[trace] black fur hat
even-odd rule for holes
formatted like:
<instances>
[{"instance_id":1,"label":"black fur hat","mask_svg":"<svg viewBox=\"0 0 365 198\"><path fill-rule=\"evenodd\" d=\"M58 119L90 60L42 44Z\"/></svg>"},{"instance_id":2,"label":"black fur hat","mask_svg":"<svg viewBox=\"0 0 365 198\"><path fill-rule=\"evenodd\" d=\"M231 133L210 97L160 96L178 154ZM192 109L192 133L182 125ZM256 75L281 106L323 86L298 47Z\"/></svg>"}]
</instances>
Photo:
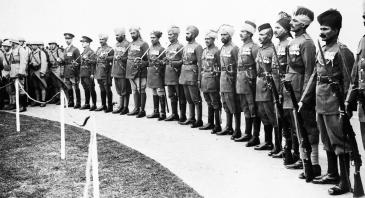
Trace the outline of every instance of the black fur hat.
<instances>
[{"instance_id":1,"label":"black fur hat","mask_svg":"<svg viewBox=\"0 0 365 198\"><path fill-rule=\"evenodd\" d=\"M325 25L331 27L332 29L336 29L340 30L342 26L342 16L339 11L338 11L335 9L330 9L320 14L317 18L319 24L321 25Z\"/></svg>"}]
</instances>

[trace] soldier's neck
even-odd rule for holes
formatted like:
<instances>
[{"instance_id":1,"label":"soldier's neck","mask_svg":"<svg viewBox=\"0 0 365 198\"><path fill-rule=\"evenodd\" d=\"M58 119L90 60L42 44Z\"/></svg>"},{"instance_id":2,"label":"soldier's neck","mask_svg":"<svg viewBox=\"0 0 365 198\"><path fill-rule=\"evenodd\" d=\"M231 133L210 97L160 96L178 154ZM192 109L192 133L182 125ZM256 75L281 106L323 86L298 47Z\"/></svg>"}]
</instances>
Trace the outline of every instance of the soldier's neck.
<instances>
[{"instance_id":1,"label":"soldier's neck","mask_svg":"<svg viewBox=\"0 0 365 198\"><path fill-rule=\"evenodd\" d=\"M280 43L281 42L286 41L289 37L289 35L285 35L279 38Z\"/></svg>"},{"instance_id":2,"label":"soldier's neck","mask_svg":"<svg viewBox=\"0 0 365 198\"><path fill-rule=\"evenodd\" d=\"M170 44L174 44L178 43L178 40L173 40L175 41L170 42Z\"/></svg>"},{"instance_id":3,"label":"soldier's neck","mask_svg":"<svg viewBox=\"0 0 365 198\"><path fill-rule=\"evenodd\" d=\"M247 44L253 42L252 38L248 38L248 39L243 41L243 44Z\"/></svg>"},{"instance_id":4,"label":"soldier's neck","mask_svg":"<svg viewBox=\"0 0 365 198\"><path fill-rule=\"evenodd\" d=\"M160 44L160 42L157 42L152 45L154 46L159 46Z\"/></svg>"},{"instance_id":5,"label":"soldier's neck","mask_svg":"<svg viewBox=\"0 0 365 198\"><path fill-rule=\"evenodd\" d=\"M295 37L298 37L306 33L306 29L301 29L296 32L295 33Z\"/></svg>"},{"instance_id":6,"label":"soldier's neck","mask_svg":"<svg viewBox=\"0 0 365 198\"><path fill-rule=\"evenodd\" d=\"M326 41L326 47L331 47L337 43L338 38L336 37L330 40Z\"/></svg>"},{"instance_id":7,"label":"soldier's neck","mask_svg":"<svg viewBox=\"0 0 365 198\"><path fill-rule=\"evenodd\" d=\"M223 45L225 46L230 45L232 42L232 40L229 40L228 42Z\"/></svg>"},{"instance_id":8,"label":"soldier's neck","mask_svg":"<svg viewBox=\"0 0 365 198\"><path fill-rule=\"evenodd\" d=\"M209 49L211 49L215 47L215 44L214 43L209 46L206 47Z\"/></svg>"},{"instance_id":9,"label":"soldier's neck","mask_svg":"<svg viewBox=\"0 0 365 198\"><path fill-rule=\"evenodd\" d=\"M195 43L195 39L192 39L192 40L187 43L190 44Z\"/></svg>"}]
</instances>

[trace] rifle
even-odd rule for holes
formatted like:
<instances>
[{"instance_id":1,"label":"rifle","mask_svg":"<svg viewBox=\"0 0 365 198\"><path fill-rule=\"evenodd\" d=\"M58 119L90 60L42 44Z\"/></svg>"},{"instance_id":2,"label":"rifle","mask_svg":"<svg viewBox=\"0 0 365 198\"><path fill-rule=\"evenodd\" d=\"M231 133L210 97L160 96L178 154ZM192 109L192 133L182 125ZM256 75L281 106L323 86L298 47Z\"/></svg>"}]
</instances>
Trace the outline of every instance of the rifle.
<instances>
[{"instance_id":1,"label":"rifle","mask_svg":"<svg viewBox=\"0 0 365 198\"><path fill-rule=\"evenodd\" d=\"M308 134L307 130L303 127L303 119L299 113L299 108L297 100L292 86L291 81L285 81L283 82L285 89L289 92L293 105L294 109L293 110L293 114L295 125L296 130L298 135L298 138L301 144L304 153L306 158L304 160L303 158L304 166L304 170L306 178L306 181L309 182L314 178L311 160L311 157L310 157L312 150L311 146L309 142Z\"/></svg>"}]
</instances>

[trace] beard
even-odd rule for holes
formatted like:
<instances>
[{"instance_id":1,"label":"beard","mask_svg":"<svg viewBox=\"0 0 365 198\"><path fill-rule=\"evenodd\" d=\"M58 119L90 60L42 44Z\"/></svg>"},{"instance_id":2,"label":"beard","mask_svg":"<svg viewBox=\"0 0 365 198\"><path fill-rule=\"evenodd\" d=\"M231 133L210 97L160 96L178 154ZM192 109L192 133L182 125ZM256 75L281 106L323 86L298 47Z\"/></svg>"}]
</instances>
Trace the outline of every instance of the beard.
<instances>
[{"instance_id":1,"label":"beard","mask_svg":"<svg viewBox=\"0 0 365 198\"><path fill-rule=\"evenodd\" d=\"M186 41L190 42L191 40L192 42L192 37L186 37Z\"/></svg>"},{"instance_id":2,"label":"beard","mask_svg":"<svg viewBox=\"0 0 365 198\"><path fill-rule=\"evenodd\" d=\"M136 41L139 37L137 36L132 36L132 38L131 36L132 40Z\"/></svg>"}]
</instances>

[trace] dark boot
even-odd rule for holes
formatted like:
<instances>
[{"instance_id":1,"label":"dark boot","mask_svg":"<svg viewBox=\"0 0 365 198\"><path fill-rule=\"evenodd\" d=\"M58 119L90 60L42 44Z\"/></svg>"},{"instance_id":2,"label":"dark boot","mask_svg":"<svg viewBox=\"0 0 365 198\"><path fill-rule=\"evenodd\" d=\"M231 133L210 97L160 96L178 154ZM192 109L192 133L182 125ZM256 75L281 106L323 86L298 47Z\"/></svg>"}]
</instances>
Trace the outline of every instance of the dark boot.
<instances>
[{"instance_id":1,"label":"dark boot","mask_svg":"<svg viewBox=\"0 0 365 198\"><path fill-rule=\"evenodd\" d=\"M260 144L260 138L259 140L260 130L261 122L260 118L256 116L256 117L253 118L253 135L251 139L250 139L246 145L246 147L251 147L256 146Z\"/></svg>"},{"instance_id":2,"label":"dark boot","mask_svg":"<svg viewBox=\"0 0 365 198\"><path fill-rule=\"evenodd\" d=\"M108 113L113 111L113 101L112 97L113 99L112 91L108 91L110 92L107 92L107 100L108 102L107 109L103 111L106 113Z\"/></svg>"},{"instance_id":3,"label":"dark boot","mask_svg":"<svg viewBox=\"0 0 365 198\"><path fill-rule=\"evenodd\" d=\"M181 102L179 103L180 107L180 112L179 119L179 123L185 122L187 120L186 115L186 102Z\"/></svg>"},{"instance_id":4,"label":"dark boot","mask_svg":"<svg viewBox=\"0 0 365 198\"><path fill-rule=\"evenodd\" d=\"M191 105L189 102L189 114L190 114L188 119L184 122L179 122L179 124L184 125L190 125L194 123L196 121L195 116L195 106L192 102Z\"/></svg>"},{"instance_id":5,"label":"dark boot","mask_svg":"<svg viewBox=\"0 0 365 198\"><path fill-rule=\"evenodd\" d=\"M271 125L264 125L265 141L265 143L254 148L256 150L269 150L273 149L272 138L272 132L273 126Z\"/></svg>"},{"instance_id":6,"label":"dark boot","mask_svg":"<svg viewBox=\"0 0 365 198\"><path fill-rule=\"evenodd\" d=\"M106 102L106 92L105 91L101 91L100 94L101 96L102 106L96 109L95 111L102 111L107 109Z\"/></svg>"},{"instance_id":7,"label":"dark boot","mask_svg":"<svg viewBox=\"0 0 365 198\"><path fill-rule=\"evenodd\" d=\"M90 111L92 111L96 110L96 106L97 100L96 93L94 88L93 87L90 91L92 102L94 104L90 107Z\"/></svg>"},{"instance_id":8,"label":"dark boot","mask_svg":"<svg viewBox=\"0 0 365 198\"><path fill-rule=\"evenodd\" d=\"M274 148L270 151L268 155L271 156L272 156L278 153L282 150L282 146L281 144L282 140L281 131L281 127L275 127L274 130L274 137L275 143Z\"/></svg>"},{"instance_id":9,"label":"dark boot","mask_svg":"<svg viewBox=\"0 0 365 198\"><path fill-rule=\"evenodd\" d=\"M138 114L139 113L140 105L140 94L137 92L136 91L133 95L135 107L134 108L131 112L127 113L127 115L132 116L134 116Z\"/></svg>"},{"instance_id":10,"label":"dark boot","mask_svg":"<svg viewBox=\"0 0 365 198\"><path fill-rule=\"evenodd\" d=\"M350 155L348 154L341 154L337 157L339 157L340 177L340 181L339 184L329 189L328 192L331 195L341 195L351 191L351 185L349 177L350 165Z\"/></svg>"},{"instance_id":11,"label":"dark boot","mask_svg":"<svg viewBox=\"0 0 365 198\"><path fill-rule=\"evenodd\" d=\"M231 135L233 134L233 130L232 125L233 114L232 114L228 112L226 112L226 126L224 130L220 132L217 132L216 135Z\"/></svg>"},{"instance_id":12,"label":"dark boot","mask_svg":"<svg viewBox=\"0 0 365 198\"><path fill-rule=\"evenodd\" d=\"M307 178L304 172L300 173L298 178L301 179L306 179L307 182L312 181L313 184L313 179L315 179L317 177L321 177L321 166L318 164L314 164L316 165L312 165L312 170L313 176L311 177L312 178L307 180Z\"/></svg>"},{"instance_id":13,"label":"dark boot","mask_svg":"<svg viewBox=\"0 0 365 198\"><path fill-rule=\"evenodd\" d=\"M84 89L85 100L85 104L79 109L81 110L90 109L90 90L88 89Z\"/></svg>"},{"instance_id":14,"label":"dark boot","mask_svg":"<svg viewBox=\"0 0 365 198\"><path fill-rule=\"evenodd\" d=\"M145 109L146 97L146 93L141 93L141 98L140 96L141 100L141 103L140 110L136 117L139 118L145 117L146 116Z\"/></svg>"},{"instance_id":15,"label":"dark boot","mask_svg":"<svg viewBox=\"0 0 365 198\"><path fill-rule=\"evenodd\" d=\"M166 118L166 96L164 95L160 96L159 95L160 107L161 107L160 114L158 120L159 121L165 120Z\"/></svg>"},{"instance_id":16,"label":"dark boot","mask_svg":"<svg viewBox=\"0 0 365 198\"><path fill-rule=\"evenodd\" d=\"M147 118L159 118L159 96L157 95L153 95L153 105L154 109L152 114L148 115Z\"/></svg>"},{"instance_id":17,"label":"dark boot","mask_svg":"<svg viewBox=\"0 0 365 198\"><path fill-rule=\"evenodd\" d=\"M76 100L76 104L74 108L77 109L81 107L81 98L80 89L79 88L75 88Z\"/></svg>"},{"instance_id":18,"label":"dark boot","mask_svg":"<svg viewBox=\"0 0 365 198\"><path fill-rule=\"evenodd\" d=\"M179 120L179 116L177 110L177 101L173 100L171 100L171 108L172 114L164 120L167 121L177 121Z\"/></svg>"},{"instance_id":19,"label":"dark boot","mask_svg":"<svg viewBox=\"0 0 365 198\"><path fill-rule=\"evenodd\" d=\"M74 96L72 88L70 89L68 89L68 92L67 90L69 98L67 99L69 100L68 103L68 107L74 107Z\"/></svg>"},{"instance_id":20,"label":"dark boot","mask_svg":"<svg viewBox=\"0 0 365 198\"><path fill-rule=\"evenodd\" d=\"M212 134L216 134L218 132L222 131L221 124L220 109L214 109L214 116L215 122L214 127L211 133Z\"/></svg>"},{"instance_id":21,"label":"dark boot","mask_svg":"<svg viewBox=\"0 0 365 198\"><path fill-rule=\"evenodd\" d=\"M312 183L317 184L338 184L339 182L338 165L337 167L338 162L337 161L337 157L335 153L333 152L326 151L327 159L327 166L328 166L327 170L327 174L317 177L315 177L312 182Z\"/></svg>"},{"instance_id":22,"label":"dark boot","mask_svg":"<svg viewBox=\"0 0 365 198\"><path fill-rule=\"evenodd\" d=\"M27 103L27 96L25 95L19 95L19 101L20 105L19 112L24 112L28 109L26 109Z\"/></svg>"},{"instance_id":23,"label":"dark boot","mask_svg":"<svg viewBox=\"0 0 365 198\"><path fill-rule=\"evenodd\" d=\"M234 132L231 137L231 140L234 140L236 138L242 137L240 136L242 135L240 125L241 127L241 113L239 112L240 113L236 113L234 114L235 122L235 127Z\"/></svg>"},{"instance_id":24,"label":"dark boot","mask_svg":"<svg viewBox=\"0 0 365 198\"><path fill-rule=\"evenodd\" d=\"M121 96L124 98L123 102L124 100L123 108L121 112L120 111L120 115L124 115L129 113L129 107L128 109L129 105L129 100L130 94L125 94L127 95Z\"/></svg>"},{"instance_id":25,"label":"dark boot","mask_svg":"<svg viewBox=\"0 0 365 198\"><path fill-rule=\"evenodd\" d=\"M233 139L235 140L233 141L240 142L244 142L249 141L252 137L252 130L253 118L245 118L245 132L241 137Z\"/></svg>"},{"instance_id":26,"label":"dark boot","mask_svg":"<svg viewBox=\"0 0 365 198\"><path fill-rule=\"evenodd\" d=\"M191 128L197 128L203 126L202 115L202 104L201 102L195 105L196 108L197 118L197 120L192 124Z\"/></svg>"},{"instance_id":27,"label":"dark boot","mask_svg":"<svg viewBox=\"0 0 365 198\"><path fill-rule=\"evenodd\" d=\"M207 124L206 124L198 129L202 130L209 130L214 128L214 110L212 106L210 105L208 105L208 120Z\"/></svg>"}]
</instances>

